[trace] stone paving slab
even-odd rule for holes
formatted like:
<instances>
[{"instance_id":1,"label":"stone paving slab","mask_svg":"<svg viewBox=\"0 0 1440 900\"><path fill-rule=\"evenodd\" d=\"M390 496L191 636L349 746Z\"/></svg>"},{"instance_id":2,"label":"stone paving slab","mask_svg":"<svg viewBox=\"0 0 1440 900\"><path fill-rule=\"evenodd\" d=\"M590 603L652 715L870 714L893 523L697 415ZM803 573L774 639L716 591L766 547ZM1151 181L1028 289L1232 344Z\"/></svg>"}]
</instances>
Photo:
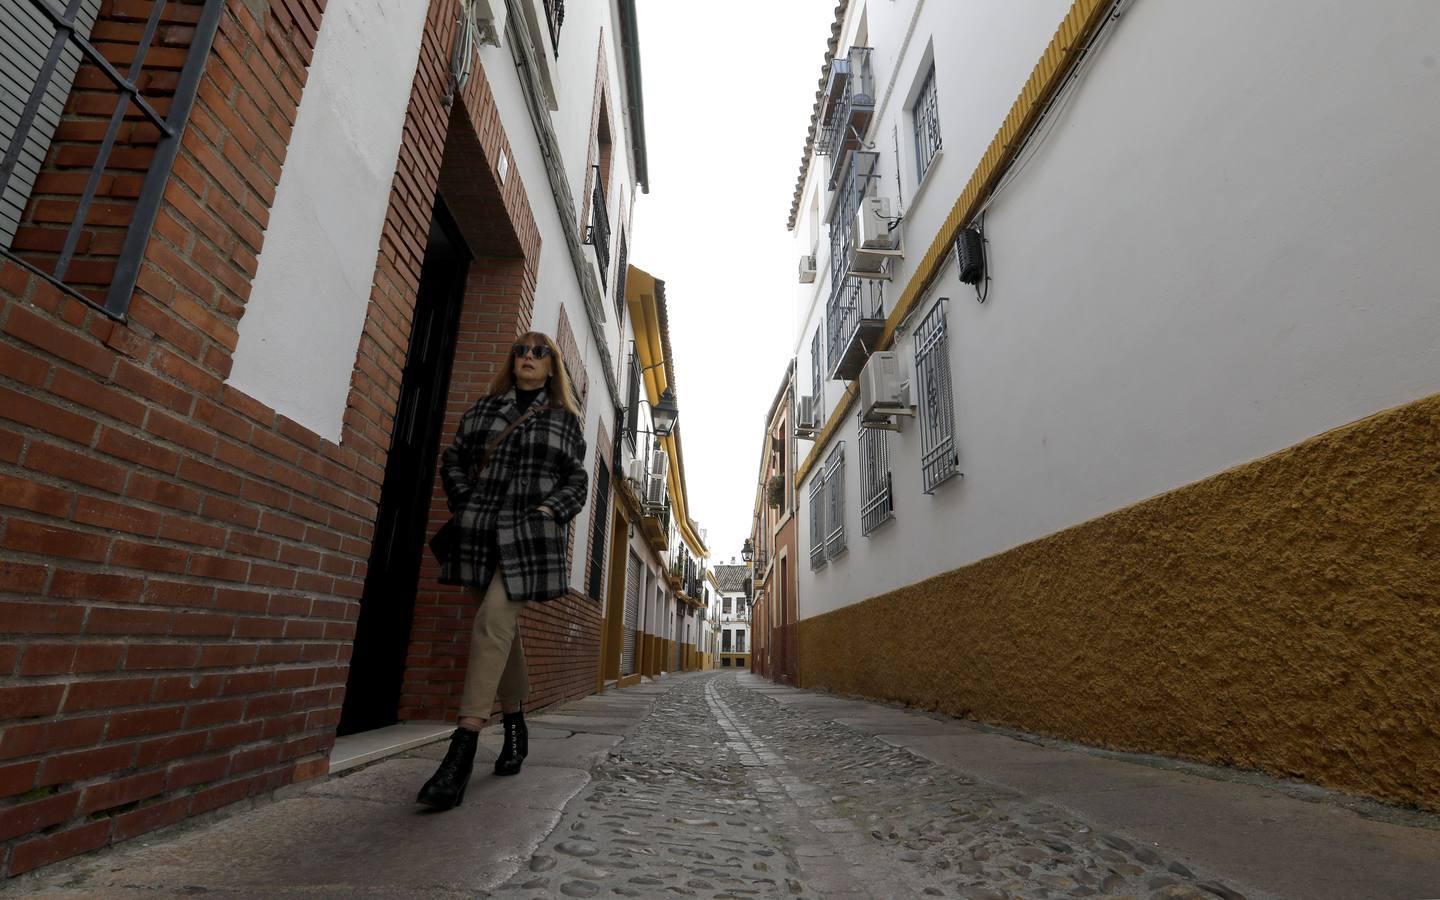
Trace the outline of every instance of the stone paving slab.
<instances>
[{"instance_id":1,"label":"stone paving slab","mask_svg":"<svg viewBox=\"0 0 1440 900\"><path fill-rule=\"evenodd\" d=\"M1178 856L1200 868L1221 872L1275 896L1319 900L1417 900L1440 897L1440 817L1380 807L1308 786L1296 786L1253 775L1160 759L1095 751L1036 738L1020 739L960 721L846 698L821 698L809 692L741 679L742 684L787 707L834 715L837 720L947 768L1056 805L1102 827L1122 833L1135 844ZM875 711L852 712L857 702ZM1362 814L1350 806L1374 811Z\"/></svg>"}]
</instances>

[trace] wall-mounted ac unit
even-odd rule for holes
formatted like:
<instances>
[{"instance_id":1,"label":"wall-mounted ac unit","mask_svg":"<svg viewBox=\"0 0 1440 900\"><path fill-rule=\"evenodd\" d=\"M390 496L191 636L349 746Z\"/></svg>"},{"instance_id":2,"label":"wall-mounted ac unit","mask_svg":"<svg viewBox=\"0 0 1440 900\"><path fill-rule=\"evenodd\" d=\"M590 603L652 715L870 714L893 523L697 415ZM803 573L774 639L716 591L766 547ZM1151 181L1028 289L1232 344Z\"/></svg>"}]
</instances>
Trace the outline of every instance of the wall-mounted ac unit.
<instances>
[{"instance_id":1,"label":"wall-mounted ac unit","mask_svg":"<svg viewBox=\"0 0 1440 900\"><path fill-rule=\"evenodd\" d=\"M813 437L818 433L820 421L818 398L811 396L800 396L798 405L795 432L798 437Z\"/></svg>"},{"instance_id":2,"label":"wall-mounted ac unit","mask_svg":"<svg viewBox=\"0 0 1440 900\"><path fill-rule=\"evenodd\" d=\"M852 231L852 255L848 274L871 278L888 278L890 274L885 264L888 259L903 257L899 227L894 227L896 218L892 213L889 197L881 196L867 196L862 199Z\"/></svg>"},{"instance_id":3,"label":"wall-mounted ac unit","mask_svg":"<svg viewBox=\"0 0 1440 900\"><path fill-rule=\"evenodd\" d=\"M799 263L799 282L807 284L815 281L817 272L816 259L815 255L801 255Z\"/></svg>"},{"instance_id":4,"label":"wall-mounted ac unit","mask_svg":"<svg viewBox=\"0 0 1440 900\"><path fill-rule=\"evenodd\" d=\"M668 474L668 452L657 447L652 455L650 463L650 474L654 476L658 476L663 480Z\"/></svg>"},{"instance_id":5,"label":"wall-mounted ac unit","mask_svg":"<svg viewBox=\"0 0 1440 900\"><path fill-rule=\"evenodd\" d=\"M868 427L894 427L890 420L891 416L914 416L915 411L910 398L910 386L899 355L893 351L880 351L872 354L865 364L860 376L860 405L863 423Z\"/></svg>"},{"instance_id":6,"label":"wall-mounted ac unit","mask_svg":"<svg viewBox=\"0 0 1440 900\"><path fill-rule=\"evenodd\" d=\"M628 460L625 466L625 474L628 480L629 480L637 485L637 490L644 485L645 477L647 473L644 459L636 457Z\"/></svg>"},{"instance_id":7,"label":"wall-mounted ac unit","mask_svg":"<svg viewBox=\"0 0 1440 900\"><path fill-rule=\"evenodd\" d=\"M666 478L662 475L657 475L652 473L648 478L643 502L648 506L661 507L665 504L666 490Z\"/></svg>"},{"instance_id":8,"label":"wall-mounted ac unit","mask_svg":"<svg viewBox=\"0 0 1440 900\"><path fill-rule=\"evenodd\" d=\"M505 30L507 10L505 0L469 0L469 11L477 28L478 34L482 43L490 44L497 47L501 45L501 37Z\"/></svg>"}]
</instances>

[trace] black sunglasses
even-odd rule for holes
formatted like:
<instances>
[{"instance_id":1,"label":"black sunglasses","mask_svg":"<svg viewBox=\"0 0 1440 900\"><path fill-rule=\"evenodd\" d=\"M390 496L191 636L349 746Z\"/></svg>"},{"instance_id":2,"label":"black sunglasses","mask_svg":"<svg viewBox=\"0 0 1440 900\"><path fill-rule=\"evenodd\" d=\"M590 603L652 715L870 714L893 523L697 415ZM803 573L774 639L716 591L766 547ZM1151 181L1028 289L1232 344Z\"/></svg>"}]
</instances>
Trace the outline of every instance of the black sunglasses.
<instances>
[{"instance_id":1,"label":"black sunglasses","mask_svg":"<svg viewBox=\"0 0 1440 900\"><path fill-rule=\"evenodd\" d=\"M524 357L527 353L532 356L537 360L546 358L550 353L550 349L547 345L541 344L531 345L523 343L517 343L512 346L513 355L517 358Z\"/></svg>"}]
</instances>

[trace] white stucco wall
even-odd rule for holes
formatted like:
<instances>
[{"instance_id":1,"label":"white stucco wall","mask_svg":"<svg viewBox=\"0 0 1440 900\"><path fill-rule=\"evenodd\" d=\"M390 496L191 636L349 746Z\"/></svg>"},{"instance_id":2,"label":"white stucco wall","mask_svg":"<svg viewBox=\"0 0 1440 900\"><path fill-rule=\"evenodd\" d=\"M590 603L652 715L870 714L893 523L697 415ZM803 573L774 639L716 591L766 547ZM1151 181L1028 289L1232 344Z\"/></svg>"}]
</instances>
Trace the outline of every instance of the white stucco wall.
<instances>
[{"instance_id":1,"label":"white stucco wall","mask_svg":"<svg viewBox=\"0 0 1440 900\"><path fill-rule=\"evenodd\" d=\"M374 270L428 3L423 0L331 0L323 20L249 299L243 317L228 383L331 441L339 442L350 383L370 296Z\"/></svg>"},{"instance_id":2,"label":"white stucco wall","mask_svg":"<svg viewBox=\"0 0 1440 900\"><path fill-rule=\"evenodd\" d=\"M931 295L949 297L950 354L962 478L927 496L920 489L918 427L890 437L896 518L869 537L860 536L858 450L853 419L845 425L848 552L816 573L800 561L801 616L813 616L988 556L1276 451L1366 415L1440 391L1440 253L1440 117L1427 114L1440 94L1440 7L1422 0L1383 0L1359 16L1340 2L1140 2L1133 3L1045 142L989 210L987 228L993 284L983 307L947 266ZM935 35L947 182L931 186L909 211L907 275L1005 112L984 116L965 86L983 79L994 54L974 55L944 33ZM1004 67L1012 99L1039 52ZM800 487L800 546L809 550L809 481ZM962 60L971 73L962 84L945 72L946 60ZM913 364L913 346L903 336L896 348ZM974 4L1002 16L1015 6Z\"/></svg>"}]
</instances>

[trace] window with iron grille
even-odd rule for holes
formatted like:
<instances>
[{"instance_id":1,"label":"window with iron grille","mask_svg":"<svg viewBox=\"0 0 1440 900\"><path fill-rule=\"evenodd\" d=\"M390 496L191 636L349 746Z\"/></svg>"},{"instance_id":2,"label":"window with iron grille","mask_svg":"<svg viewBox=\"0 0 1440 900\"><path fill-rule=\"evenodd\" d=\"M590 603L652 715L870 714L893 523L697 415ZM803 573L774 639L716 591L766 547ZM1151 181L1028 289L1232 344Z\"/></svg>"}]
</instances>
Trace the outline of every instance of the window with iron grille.
<instances>
[{"instance_id":1,"label":"window with iron grille","mask_svg":"<svg viewBox=\"0 0 1440 900\"><path fill-rule=\"evenodd\" d=\"M615 306L617 317L617 326L623 327L626 309L625 294L628 266L628 247L627 236L622 230L620 238L617 259L616 283L615 292Z\"/></svg>"},{"instance_id":2,"label":"window with iron grille","mask_svg":"<svg viewBox=\"0 0 1440 900\"><path fill-rule=\"evenodd\" d=\"M922 442L922 476L925 493L931 493L941 483L959 473L957 449L955 443L955 419L949 359L946 319L946 300L941 298L916 328L914 339L920 427Z\"/></svg>"},{"instance_id":3,"label":"window with iron grille","mask_svg":"<svg viewBox=\"0 0 1440 900\"><path fill-rule=\"evenodd\" d=\"M624 430L625 439L628 443L633 455L637 445L640 397L642 370L636 353L632 351L630 362L630 374Z\"/></svg>"},{"instance_id":4,"label":"window with iron grille","mask_svg":"<svg viewBox=\"0 0 1440 900\"><path fill-rule=\"evenodd\" d=\"M594 181L592 191L591 223L588 229L587 240L594 246L602 291L607 286L610 258L610 226L604 186L604 172L600 165L592 166L594 170Z\"/></svg>"},{"instance_id":5,"label":"window with iron grille","mask_svg":"<svg viewBox=\"0 0 1440 900\"><path fill-rule=\"evenodd\" d=\"M828 456L825 464L826 518L827 531L825 542L827 558L833 559L846 550L845 511L844 442L839 442Z\"/></svg>"},{"instance_id":6,"label":"window with iron grille","mask_svg":"<svg viewBox=\"0 0 1440 900\"><path fill-rule=\"evenodd\" d=\"M932 63L912 110L917 168L917 180L923 179L935 156L941 148L941 137L938 116L938 99L935 77L935 70Z\"/></svg>"},{"instance_id":7,"label":"window with iron grille","mask_svg":"<svg viewBox=\"0 0 1440 900\"><path fill-rule=\"evenodd\" d=\"M818 414L822 407L821 391L822 387L823 353L823 335L824 327L817 327L811 343L812 381L812 396ZM817 419L822 416L817 415Z\"/></svg>"},{"instance_id":8,"label":"window with iron grille","mask_svg":"<svg viewBox=\"0 0 1440 900\"><path fill-rule=\"evenodd\" d=\"M552 41L554 55L558 60L560 30L563 24L565 13L565 7L564 0L543 0L543 5L549 31Z\"/></svg>"},{"instance_id":9,"label":"window with iron grille","mask_svg":"<svg viewBox=\"0 0 1440 900\"><path fill-rule=\"evenodd\" d=\"M859 449L861 473L861 512L862 534L867 535L882 524L893 518L893 498L888 446L888 432L883 429L861 427L859 434Z\"/></svg>"},{"instance_id":10,"label":"window with iron grille","mask_svg":"<svg viewBox=\"0 0 1440 900\"><path fill-rule=\"evenodd\" d=\"M605 558L610 482L609 468L601 461L598 466L595 493L595 516L592 527L588 587L587 594L597 601L603 600L604 592L603 578Z\"/></svg>"},{"instance_id":11,"label":"window with iron grille","mask_svg":"<svg viewBox=\"0 0 1440 900\"><path fill-rule=\"evenodd\" d=\"M826 563L826 545L825 514L826 498L824 472L816 473L811 483L810 494L810 559L812 569L821 569Z\"/></svg>"},{"instance_id":12,"label":"window with iron grille","mask_svg":"<svg viewBox=\"0 0 1440 900\"><path fill-rule=\"evenodd\" d=\"M115 32L97 47L88 38L97 15L94 0L6 0L0 15L0 160L0 255L14 260L69 295L97 307L116 319L125 315L179 145L224 8L226 0L188 0L195 17L189 29L163 27L172 11L159 1L150 5L145 22ZM86 102L64 117L83 126L82 168L64 170L64 179L76 182L63 223L24 216L26 197L45 172L48 144L57 132L72 80L86 87ZM187 31L189 48L170 46L170 39ZM91 210L103 210L106 222L90 221Z\"/></svg>"}]
</instances>

